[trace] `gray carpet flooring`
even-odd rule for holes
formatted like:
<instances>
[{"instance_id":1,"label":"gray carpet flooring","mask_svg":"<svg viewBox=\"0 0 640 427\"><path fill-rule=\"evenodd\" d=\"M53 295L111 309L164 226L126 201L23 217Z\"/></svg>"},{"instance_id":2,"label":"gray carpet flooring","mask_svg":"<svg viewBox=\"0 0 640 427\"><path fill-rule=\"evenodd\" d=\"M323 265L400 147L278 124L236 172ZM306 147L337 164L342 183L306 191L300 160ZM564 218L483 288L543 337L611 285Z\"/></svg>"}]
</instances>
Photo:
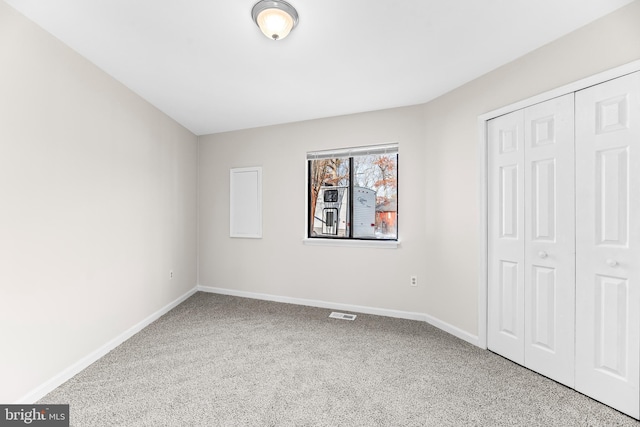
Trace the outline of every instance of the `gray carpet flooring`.
<instances>
[{"instance_id":1,"label":"gray carpet flooring","mask_svg":"<svg viewBox=\"0 0 640 427\"><path fill-rule=\"evenodd\" d=\"M359 314L355 321L329 319L330 310L203 293L197 293L183 303L46 396L39 403L70 403L71 426L591 426L639 426L635 420L572 390L487 351L478 348L422 322Z\"/></svg>"}]
</instances>

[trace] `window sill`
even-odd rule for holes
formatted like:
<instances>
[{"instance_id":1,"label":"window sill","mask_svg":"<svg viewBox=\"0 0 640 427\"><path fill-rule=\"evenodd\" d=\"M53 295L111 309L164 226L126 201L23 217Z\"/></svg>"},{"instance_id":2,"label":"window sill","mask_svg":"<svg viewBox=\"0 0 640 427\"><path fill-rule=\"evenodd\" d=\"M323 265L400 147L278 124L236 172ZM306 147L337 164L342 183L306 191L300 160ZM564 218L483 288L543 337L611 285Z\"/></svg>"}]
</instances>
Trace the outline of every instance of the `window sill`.
<instances>
[{"instance_id":1,"label":"window sill","mask_svg":"<svg viewBox=\"0 0 640 427\"><path fill-rule=\"evenodd\" d=\"M309 238L303 238L303 244L313 246L347 247L371 248L388 249L397 249L400 245L400 241L380 240L357 240L335 239Z\"/></svg>"}]
</instances>

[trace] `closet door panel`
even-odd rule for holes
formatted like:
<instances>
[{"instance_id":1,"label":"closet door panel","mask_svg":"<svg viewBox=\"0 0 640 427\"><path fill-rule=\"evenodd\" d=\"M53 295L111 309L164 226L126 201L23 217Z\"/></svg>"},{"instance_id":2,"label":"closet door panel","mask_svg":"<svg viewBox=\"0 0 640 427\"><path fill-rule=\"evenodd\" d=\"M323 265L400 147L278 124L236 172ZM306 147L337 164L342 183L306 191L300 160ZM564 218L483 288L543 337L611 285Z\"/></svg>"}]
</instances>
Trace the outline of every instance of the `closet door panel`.
<instances>
[{"instance_id":1,"label":"closet door panel","mask_svg":"<svg viewBox=\"0 0 640 427\"><path fill-rule=\"evenodd\" d=\"M489 266L488 271L488 348L518 363L524 364L524 213L522 208L524 195L524 169L523 111L517 111L491 120L488 124L489 216L488 235Z\"/></svg>"},{"instance_id":2,"label":"closet door panel","mask_svg":"<svg viewBox=\"0 0 640 427\"><path fill-rule=\"evenodd\" d=\"M640 71L576 93L576 170L577 212L576 223L577 241L576 264L576 389L619 410L637 418L640 414L640 353L639 349L640 335Z\"/></svg>"},{"instance_id":3,"label":"closet door panel","mask_svg":"<svg viewBox=\"0 0 640 427\"><path fill-rule=\"evenodd\" d=\"M524 200L525 222L524 256L525 276L525 366L573 388L574 382L575 249L574 164L574 112L573 93L529 107L525 111L525 189Z\"/></svg>"}]
</instances>

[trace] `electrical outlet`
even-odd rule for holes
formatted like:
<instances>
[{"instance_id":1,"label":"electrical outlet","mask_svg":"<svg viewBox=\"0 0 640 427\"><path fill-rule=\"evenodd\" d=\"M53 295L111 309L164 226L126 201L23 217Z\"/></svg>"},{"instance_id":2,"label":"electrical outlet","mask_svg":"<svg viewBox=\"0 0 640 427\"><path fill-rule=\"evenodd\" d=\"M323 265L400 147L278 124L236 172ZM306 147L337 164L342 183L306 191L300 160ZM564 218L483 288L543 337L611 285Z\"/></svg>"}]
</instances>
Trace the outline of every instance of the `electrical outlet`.
<instances>
[{"instance_id":1,"label":"electrical outlet","mask_svg":"<svg viewBox=\"0 0 640 427\"><path fill-rule=\"evenodd\" d=\"M411 276L410 279L410 286L415 287L417 287L417 284L418 280L417 276Z\"/></svg>"}]
</instances>

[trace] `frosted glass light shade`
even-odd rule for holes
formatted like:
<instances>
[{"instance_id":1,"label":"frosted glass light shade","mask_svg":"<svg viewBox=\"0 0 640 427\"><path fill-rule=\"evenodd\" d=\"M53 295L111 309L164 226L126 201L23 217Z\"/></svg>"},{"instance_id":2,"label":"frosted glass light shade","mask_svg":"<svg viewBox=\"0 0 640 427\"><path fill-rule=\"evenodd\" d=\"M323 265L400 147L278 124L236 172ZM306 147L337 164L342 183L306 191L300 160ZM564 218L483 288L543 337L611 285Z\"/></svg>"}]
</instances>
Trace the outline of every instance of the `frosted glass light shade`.
<instances>
[{"instance_id":1,"label":"frosted glass light shade","mask_svg":"<svg viewBox=\"0 0 640 427\"><path fill-rule=\"evenodd\" d=\"M266 9L259 14L257 18L257 23L263 33L268 37L277 40L285 38L289 33L293 27L293 19L286 12L276 9Z\"/></svg>"},{"instance_id":2,"label":"frosted glass light shade","mask_svg":"<svg viewBox=\"0 0 640 427\"><path fill-rule=\"evenodd\" d=\"M266 36L274 40L280 40L286 37L296 25L298 21L298 15L295 9L289 4L283 1L273 1L261 0L252 8L252 17L263 33Z\"/></svg>"}]
</instances>

